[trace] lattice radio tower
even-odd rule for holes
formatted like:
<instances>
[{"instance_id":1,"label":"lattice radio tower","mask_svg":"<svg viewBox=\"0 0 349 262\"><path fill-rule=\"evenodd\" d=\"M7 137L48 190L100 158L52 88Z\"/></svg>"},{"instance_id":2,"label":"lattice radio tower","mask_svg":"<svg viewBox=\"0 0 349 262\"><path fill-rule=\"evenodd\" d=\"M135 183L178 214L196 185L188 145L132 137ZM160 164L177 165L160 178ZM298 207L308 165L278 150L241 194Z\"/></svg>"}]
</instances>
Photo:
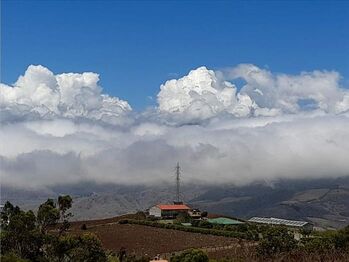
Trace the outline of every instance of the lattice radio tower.
<instances>
[{"instance_id":1,"label":"lattice radio tower","mask_svg":"<svg viewBox=\"0 0 349 262\"><path fill-rule=\"evenodd\" d=\"M180 177L181 169L179 163L178 161L175 169L176 171L176 199L175 204L182 204L182 202L180 200Z\"/></svg>"}]
</instances>

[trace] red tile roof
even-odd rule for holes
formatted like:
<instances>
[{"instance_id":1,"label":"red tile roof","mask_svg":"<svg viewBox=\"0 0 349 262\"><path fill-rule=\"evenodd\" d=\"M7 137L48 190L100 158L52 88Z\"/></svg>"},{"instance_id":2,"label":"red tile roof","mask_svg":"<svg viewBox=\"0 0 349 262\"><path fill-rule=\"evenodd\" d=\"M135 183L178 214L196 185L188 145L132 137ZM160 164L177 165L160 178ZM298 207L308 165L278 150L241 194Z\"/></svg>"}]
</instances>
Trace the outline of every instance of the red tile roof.
<instances>
[{"instance_id":1,"label":"red tile roof","mask_svg":"<svg viewBox=\"0 0 349 262\"><path fill-rule=\"evenodd\" d=\"M190 210L191 208L186 205L182 204L174 205L176 204L160 204L156 206L158 207L162 210Z\"/></svg>"}]
</instances>

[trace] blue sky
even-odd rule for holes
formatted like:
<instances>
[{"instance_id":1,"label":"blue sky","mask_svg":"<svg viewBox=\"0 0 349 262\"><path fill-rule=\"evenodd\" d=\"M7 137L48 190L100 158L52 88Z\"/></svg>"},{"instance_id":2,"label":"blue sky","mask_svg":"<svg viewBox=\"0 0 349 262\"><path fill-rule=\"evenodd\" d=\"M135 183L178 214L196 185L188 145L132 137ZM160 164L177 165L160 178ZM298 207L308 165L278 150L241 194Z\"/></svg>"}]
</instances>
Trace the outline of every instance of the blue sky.
<instances>
[{"instance_id":1,"label":"blue sky","mask_svg":"<svg viewBox=\"0 0 349 262\"><path fill-rule=\"evenodd\" d=\"M161 83L168 79L184 75L191 69L204 65L212 69L218 69L242 63L252 63L262 67L267 67L274 72L293 73L318 69L337 70L348 80L349 74L349 1L293 1L268 2L264 1L219 2L179 1L164 2L70 1L1 1L1 57L2 67L1 82L13 83L29 64L43 64L55 73L92 71L99 73L104 92L127 100L133 108L140 110L156 102L147 97L157 95Z\"/></svg>"}]
</instances>

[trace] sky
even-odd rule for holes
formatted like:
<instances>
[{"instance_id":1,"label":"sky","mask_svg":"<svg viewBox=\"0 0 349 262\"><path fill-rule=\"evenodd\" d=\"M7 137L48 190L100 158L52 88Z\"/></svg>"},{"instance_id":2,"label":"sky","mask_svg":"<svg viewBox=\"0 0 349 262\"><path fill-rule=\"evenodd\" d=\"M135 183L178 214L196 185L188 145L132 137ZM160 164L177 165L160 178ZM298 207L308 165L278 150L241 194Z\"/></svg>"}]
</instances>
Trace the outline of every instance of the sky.
<instances>
[{"instance_id":1,"label":"sky","mask_svg":"<svg viewBox=\"0 0 349 262\"><path fill-rule=\"evenodd\" d=\"M337 178L349 175L349 73L348 69L349 31L349 5L346 1L288 2L245 1L239 2L178 2L54 1L1 1L0 153L0 172L2 185L11 187L41 189L60 185L84 182L126 184L153 184L167 182L173 178L173 166L180 161L185 180L196 183L245 185L257 181L271 182L281 179Z\"/></svg>"},{"instance_id":2,"label":"sky","mask_svg":"<svg viewBox=\"0 0 349 262\"><path fill-rule=\"evenodd\" d=\"M104 92L127 100L133 108L139 111L156 104L156 95L161 84L166 80L182 76L192 69L203 65L215 70L243 63L251 63L273 71L294 74L304 71L321 70L337 70L346 80L349 76L349 3L345 1L165 1L27 1L6 0L1 2L1 82L12 85L29 65L43 65L57 73L90 71L99 73Z\"/></svg>"}]
</instances>

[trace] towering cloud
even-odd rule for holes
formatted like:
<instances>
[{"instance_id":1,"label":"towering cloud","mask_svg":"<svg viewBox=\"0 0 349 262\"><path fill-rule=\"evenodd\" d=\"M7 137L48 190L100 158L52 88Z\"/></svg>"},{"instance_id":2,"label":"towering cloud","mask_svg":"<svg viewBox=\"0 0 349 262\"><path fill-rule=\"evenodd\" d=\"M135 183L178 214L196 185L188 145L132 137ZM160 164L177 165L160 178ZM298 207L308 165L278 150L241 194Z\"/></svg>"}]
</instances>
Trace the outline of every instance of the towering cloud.
<instances>
[{"instance_id":1,"label":"towering cloud","mask_svg":"<svg viewBox=\"0 0 349 262\"><path fill-rule=\"evenodd\" d=\"M251 111L257 105L246 95L237 94L237 90L235 86L229 82L225 81L217 76L215 72L204 67L201 67L197 69L190 71L188 75L177 80L175 79L167 81L165 84L161 85L161 90L158 95L159 111L171 114L177 114L186 119L196 119L203 120L217 115L223 112L227 112L236 116L241 116L245 117L250 115Z\"/></svg>"},{"instance_id":2,"label":"towering cloud","mask_svg":"<svg viewBox=\"0 0 349 262\"><path fill-rule=\"evenodd\" d=\"M99 75L94 73L89 72L81 74L71 73L54 75L51 71L42 66L36 66L30 65L23 76L20 76L16 83L12 87L1 83L0 90L0 98L1 120L10 122L20 119L53 119L59 117L74 119L81 118L92 120L98 120L106 122L117 123L121 116L132 110L127 102L101 93L101 89L98 85Z\"/></svg>"},{"instance_id":3,"label":"towering cloud","mask_svg":"<svg viewBox=\"0 0 349 262\"><path fill-rule=\"evenodd\" d=\"M181 161L186 179L211 183L247 183L257 180L271 180L281 178L293 178L332 177L349 175L349 164L347 157L349 150L349 90L340 86L340 75L336 72L321 71L307 72L296 75L276 74L249 64L243 65L215 72L204 67L193 70L181 78L168 81L161 86L157 98L159 104L150 111L130 114L132 109L127 102L104 94L98 84L99 76L94 73L68 73L56 75L43 66L30 66L12 87L1 83L0 94L1 125L0 130L0 169L2 185L38 187L83 181L91 181L113 183L154 183L171 179L171 168L176 161ZM238 80L244 84L237 87Z\"/></svg>"},{"instance_id":4,"label":"towering cloud","mask_svg":"<svg viewBox=\"0 0 349 262\"><path fill-rule=\"evenodd\" d=\"M349 110L348 98L349 92L339 86L340 75L336 72L318 71L301 73L300 75L292 75L280 74L274 75L270 72L250 64L241 64L234 68L216 72L203 67L190 71L188 75L178 79L169 80L161 86L161 90L158 95L159 111L188 121L203 120L225 113L236 117L267 116L274 116L282 114L297 113L307 110L319 109L327 113L341 113ZM245 84L238 93L236 86L229 81L233 82L240 79L244 80Z\"/></svg>"}]
</instances>

